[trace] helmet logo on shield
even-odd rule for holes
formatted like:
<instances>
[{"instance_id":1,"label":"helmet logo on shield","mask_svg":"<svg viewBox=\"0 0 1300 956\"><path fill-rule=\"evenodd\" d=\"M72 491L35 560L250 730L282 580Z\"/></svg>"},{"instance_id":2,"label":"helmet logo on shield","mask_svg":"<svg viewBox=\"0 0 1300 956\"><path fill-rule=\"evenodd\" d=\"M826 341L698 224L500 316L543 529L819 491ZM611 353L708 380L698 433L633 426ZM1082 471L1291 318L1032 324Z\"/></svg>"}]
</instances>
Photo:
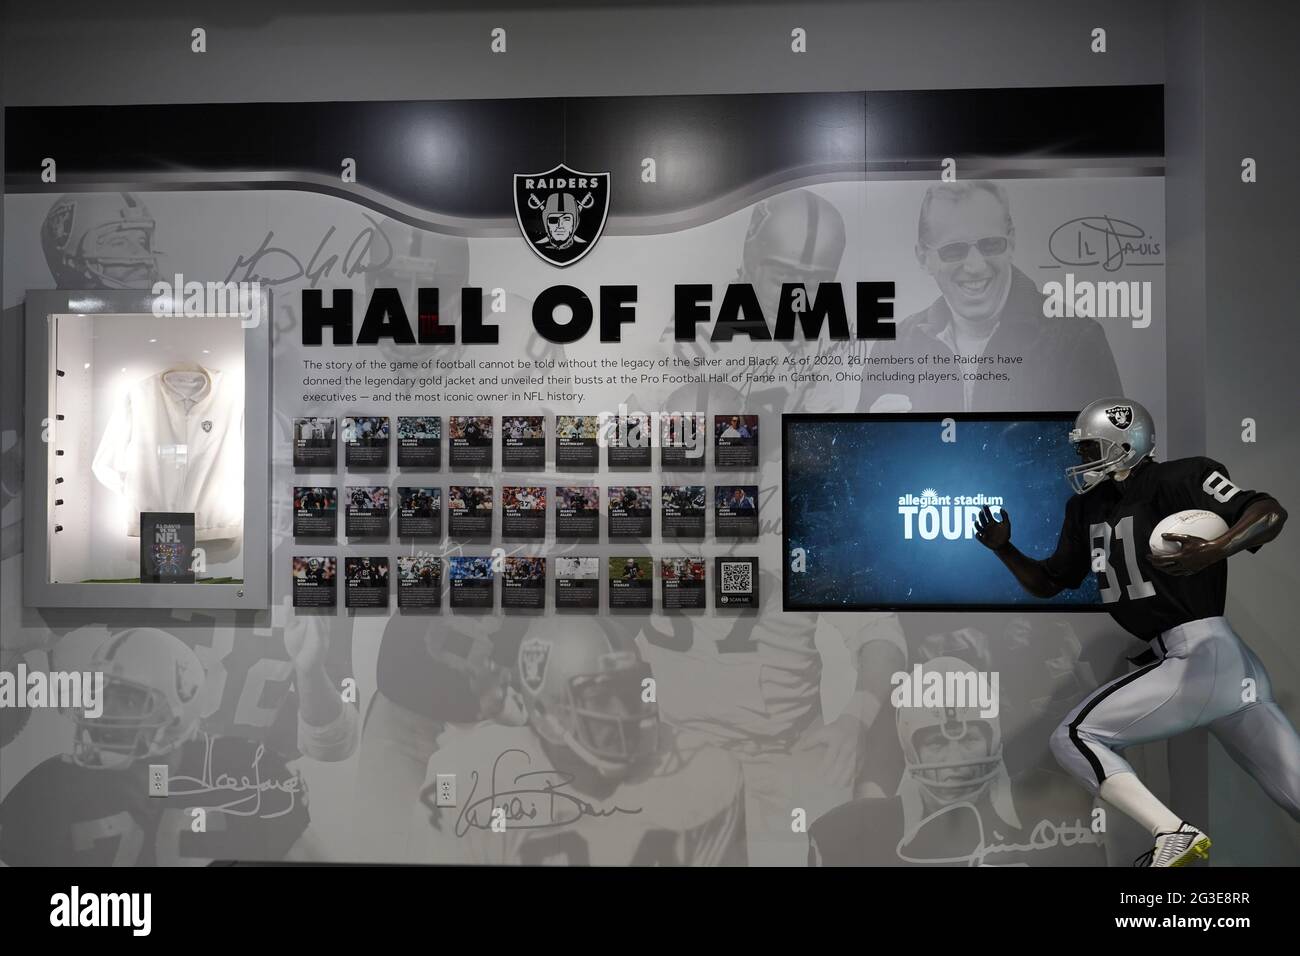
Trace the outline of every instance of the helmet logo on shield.
<instances>
[{"instance_id":1,"label":"helmet logo on shield","mask_svg":"<svg viewBox=\"0 0 1300 956\"><path fill-rule=\"evenodd\" d=\"M545 173L514 174L514 198L517 222L530 247L540 258L557 267L564 267L579 261L591 251L603 232L608 212L610 192L610 173L582 173L561 164Z\"/></svg>"}]
</instances>

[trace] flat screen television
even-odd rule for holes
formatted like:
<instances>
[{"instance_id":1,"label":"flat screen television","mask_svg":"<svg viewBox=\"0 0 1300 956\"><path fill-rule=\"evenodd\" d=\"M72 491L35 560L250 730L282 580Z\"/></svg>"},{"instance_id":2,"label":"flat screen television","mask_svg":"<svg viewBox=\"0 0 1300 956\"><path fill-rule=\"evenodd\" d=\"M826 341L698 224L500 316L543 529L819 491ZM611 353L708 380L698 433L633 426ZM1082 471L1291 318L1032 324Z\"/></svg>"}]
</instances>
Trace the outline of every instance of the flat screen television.
<instances>
[{"instance_id":1,"label":"flat screen television","mask_svg":"<svg viewBox=\"0 0 1300 956\"><path fill-rule=\"evenodd\" d=\"M1081 587L1046 600L1028 595L995 555L974 538L973 517L985 503L996 513L1004 504L1013 519L1013 543L1030 557L1045 558L1055 549L1071 488L1064 472L1079 460L1068 438L1076 412L1042 413L856 414L787 414L783 416L783 608L788 611L945 610L1102 610L1096 577L1090 574Z\"/></svg>"}]
</instances>

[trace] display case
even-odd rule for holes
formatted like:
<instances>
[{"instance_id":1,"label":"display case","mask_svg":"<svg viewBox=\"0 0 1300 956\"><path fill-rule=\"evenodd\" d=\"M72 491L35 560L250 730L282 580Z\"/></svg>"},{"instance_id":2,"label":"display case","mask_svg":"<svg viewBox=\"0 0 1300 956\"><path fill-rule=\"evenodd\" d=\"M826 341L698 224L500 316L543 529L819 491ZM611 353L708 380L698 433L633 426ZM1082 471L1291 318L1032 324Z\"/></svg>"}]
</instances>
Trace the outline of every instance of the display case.
<instances>
[{"instance_id":1,"label":"display case","mask_svg":"<svg viewBox=\"0 0 1300 956\"><path fill-rule=\"evenodd\" d=\"M269 423L270 419L269 292L216 312L185 308L170 299L133 291L59 292L28 292L26 303L25 603L32 607L267 608L269 593Z\"/></svg>"}]
</instances>

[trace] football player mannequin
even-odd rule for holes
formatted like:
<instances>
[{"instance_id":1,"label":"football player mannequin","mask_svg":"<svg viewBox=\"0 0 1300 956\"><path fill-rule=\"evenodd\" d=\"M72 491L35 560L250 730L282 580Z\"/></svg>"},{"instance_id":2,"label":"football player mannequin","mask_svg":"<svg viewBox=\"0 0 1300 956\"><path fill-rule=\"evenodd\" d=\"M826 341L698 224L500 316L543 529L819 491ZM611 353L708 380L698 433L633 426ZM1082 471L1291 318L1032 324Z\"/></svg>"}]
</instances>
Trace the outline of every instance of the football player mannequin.
<instances>
[{"instance_id":1,"label":"football player mannequin","mask_svg":"<svg viewBox=\"0 0 1300 956\"><path fill-rule=\"evenodd\" d=\"M1148 828L1155 838L1153 850L1139 859L1138 865L1180 866L1206 856L1211 842L1205 833L1170 810L1143 785L1120 753L1128 746L1167 738L1206 725L1232 756L1294 819L1300 820L1300 738L1274 700L1267 672L1255 654L1239 640L1224 617L1227 577L1225 559L1243 550L1255 551L1278 535L1288 515L1273 497L1232 484L1224 465L1202 456L1156 463L1154 423L1141 404L1114 397L1093 402L1080 412L1070 437L1082 461L1067 472L1077 495L1068 502L1056 552L1041 560L1024 555L1012 544L1012 519L1004 509L999 520L986 507L977 521L977 538L995 553L1030 594L1045 598L1078 586L1094 571L1111 615L1125 630L1150 644L1139 669L1100 688L1071 711L1052 735L1051 747L1059 762L1089 790ZM1170 554L1152 554L1143 545L1162 518L1190 508L1214 512L1228 524L1227 531L1213 540L1165 533L1181 547Z\"/></svg>"},{"instance_id":2,"label":"football player mannequin","mask_svg":"<svg viewBox=\"0 0 1300 956\"><path fill-rule=\"evenodd\" d=\"M813 865L919 865L1006 866L1099 865L1105 862L1101 838L1089 830L1091 801L1075 790L1075 800L1061 792L1065 776L1034 770L1012 779L1004 761L1002 728L997 714L983 715L978 707L897 707L895 724L906 767L895 798L862 798L843 805L813 822L809 832L809 862ZM924 674L976 674L976 669L967 660L939 656L922 665Z\"/></svg>"},{"instance_id":3,"label":"football player mannequin","mask_svg":"<svg viewBox=\"0 0 1300 956\"><path fill-rule=\"evenodd\" d=\"M646 699L650 671L633 646L614 642L594 620L548 618L537 624L520 644L513 678L527 706L527 725L511 727L493 721L444 733L429 763L416 814L422 862L463 862L484 864L646 866L744 864L743 781L736 761L719 748L698 745L659 722L656 704ZM455 810L436 807L436 776L454 772L461 783Z\"/></svg>"},{"instance_id":4,"label":"football player mannequin","mask_svg":"<svg viewBox=\"0 0 1300 956\"><path fill-rule=\"evenodd\" d=\"M69 712L76 728L71 752L41 762L17 784L0 805L0 858L8 865L205 865L215 859L307 859L317 857L302 779L277 756L249 739L208 735L200 730L206 674L196 654L178 639L158 630L141 628L109 636L95 649L88 670L105 675L100 711L94 718L79 710ZM149 766L164 763L168 768L168 797L149 797ZM254 778L268 787L234 783Z\"/></svg>"}]
</instances>

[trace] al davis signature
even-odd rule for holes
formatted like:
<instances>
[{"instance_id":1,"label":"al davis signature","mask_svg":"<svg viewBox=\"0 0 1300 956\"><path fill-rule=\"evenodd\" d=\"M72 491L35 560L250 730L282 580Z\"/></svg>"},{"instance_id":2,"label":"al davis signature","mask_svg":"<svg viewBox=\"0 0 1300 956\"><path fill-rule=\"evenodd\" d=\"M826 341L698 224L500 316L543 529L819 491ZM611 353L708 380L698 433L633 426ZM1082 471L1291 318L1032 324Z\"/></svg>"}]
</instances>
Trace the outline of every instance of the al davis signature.
<instances>
[{"instance_id":1,"label":"al davis signature","mask_svg":"<svg viewBox=\"0 0 1300 956\"><path fill-rule=\"evenodd\" d=\"M986 844L983 820L975 805L965 802L949 805L922 819L915 828L900 840L896 848L898 858L904 862L928 865L947 864L962 864L973 867L1001 864L985 864L985 859L996 854L1009 853L1025 853L1048 850L1058 847L1068 848L1084 844L1102 845L1101 837L1077 820L1072 824L1042 820L1032 829L1027 843L996 843ZM951 857L914 858L906 854L905 847L926 824L948 813L968 809L977 824L977 844L970 853ZM1008 865L1028 866L1026 862Z\"/></svg>"},{"instance_id":2,"label":"al davis signature","mask_svg":"<svg viewBox=\"0 0 1300 956\"><path fill-rule=\"evenodd\" d=\"M364 213L367 224L345 245L334 239L337 228L330 226L305 262L287 248L273 244L275 232L269 230L253 252L239 255L224 281L256 281L271 287L305 278L312 289L326 278L349 278L384 269L393 259L393 246L375 219Z\"/></svg>"},{"instance_id":3,"label":"al davis signature","mask_svg":"<svg viewBox=\"0 0 1300 956\"><path fill-rule=\"evenodd\" d=\"M462 837L472 829L489 830L492 825L493 810L502 809L507 826L512 829L542 829L569 825L584 816L608 817L620 814L634 815L643 812L640 808L631 809L617 806L599 807L564 789L574 780L573 775L553 769L518 770L518 760L530 767L533 759L525 750L507 749L494 760L486 794L477 797L481 780L478 771L472 772L470 793L456 821L455 836ZM504 766L511 761L517 762L513 770Z\"/></svg>"},{"instance_id":4,"label":"al davis signature","mask_svg":"<svg viewBox=\"0 0 1300 956\"><path fill-rule=\"evenodd\" d=\"M1161 243L1147 234L1140 226L1108 215L1079 217L1060 224L1050 235L1048 245L1049 254L1059 263L1067 266L1100 266L1106 271L1114 272L1124 267L1130 257L1148 259L1162 255Z\"/></svg>"},{"instance_id":5,"label":"al davis signature","mask_svg":"<svg viewBox=\"0 0 1300 956\"><path fill-rule=\"evenodd\" d=\"M205 809L240 816L270 819L289 814L295 809L302 786L301 778L295 773L283 780L262 780L260 763L265 753L265 746L259 743L247 772L239 776L226 772L214 775L213 765L213 753L215 738L205 734L205 753L202 778L184 775L170 776L168 783L169 796L174 797L218 792L231 797L228 801ZM284 794L288 804L281 809L263 810L263 796L275 792ZM191 783L192 789L178 789L178 784Z\"/></svg>"}]
</instances>

